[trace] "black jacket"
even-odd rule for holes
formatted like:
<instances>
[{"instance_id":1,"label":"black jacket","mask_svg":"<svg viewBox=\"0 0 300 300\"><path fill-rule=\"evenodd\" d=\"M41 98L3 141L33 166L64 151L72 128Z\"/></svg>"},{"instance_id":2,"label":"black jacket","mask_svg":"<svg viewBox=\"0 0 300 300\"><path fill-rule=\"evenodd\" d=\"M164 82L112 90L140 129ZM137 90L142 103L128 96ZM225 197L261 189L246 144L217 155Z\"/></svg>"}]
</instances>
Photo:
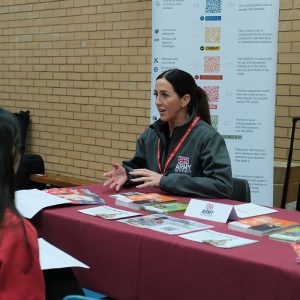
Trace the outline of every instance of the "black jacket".
<instances>
[{"instance_id":1,"label":"black jacket","mask_svg":"<svg viewBox=\"0 0 300 300\"><path fill-rule=\"evenodd\" d=\"M220 134L204 121L199 120L196 125L187 137L168 166L160 182L160 189L172 194L205 198L230 198L232 191L232 176L230 158L224 140ZM168 133L168 125L159 120L152 124L140 137L137 142L135 156L129 161L124 161L123 165L127 171L137 168L145 168L160 173L158 165L158 138L161 138L160 149L160 158L162 169L164 169L165 164L170 154L186 131L193 119L192 118L181 126L175 127L171 139L167 139Z\"/></svg>"}]
</instances>

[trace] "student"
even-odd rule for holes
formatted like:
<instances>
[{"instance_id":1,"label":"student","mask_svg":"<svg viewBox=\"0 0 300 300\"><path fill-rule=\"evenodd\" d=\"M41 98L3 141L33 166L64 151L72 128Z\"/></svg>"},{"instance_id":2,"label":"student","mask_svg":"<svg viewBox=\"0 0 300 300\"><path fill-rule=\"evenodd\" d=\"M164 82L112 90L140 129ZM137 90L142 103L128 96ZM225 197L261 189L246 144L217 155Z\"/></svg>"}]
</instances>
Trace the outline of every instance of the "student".
<instances>
[{"instance_id":1,"label":"student","mask_svg":"<svg viewBox=\"0 0 300 300\"><path fill-rule=\"evenodd\" d=\"M197 86L193 77L185 71L177 69L170 69L157 77L155 87L156 105L161 118L146 129L137 142L135 155L131 160L123 162L123 166L117 163L112 162L113 170L103 174L108 178L104 184L117 191L124 185L135 185L139 188L155 186L166 192L179 195L207 198L230 198L232 191L232 176L230 159L223 137L211 127L211 122L207 96L203 90Z\"/></svg>"},{"instance_id":2,"label":"student","mask_svg":"<svg viewBox=\"0 0 300 300\"><path fill-rule=\"evenodd\" d=\"M37 237L37 233L31 224L21 216L15 206L14 191L14 177L20 160L21 142L18 122L14 115L0 107L0 207L0 299L6 299L15 300L19 299L38 300L45 299L45 290L43 274L40 267Z\"/></svg>"}]
</instances>

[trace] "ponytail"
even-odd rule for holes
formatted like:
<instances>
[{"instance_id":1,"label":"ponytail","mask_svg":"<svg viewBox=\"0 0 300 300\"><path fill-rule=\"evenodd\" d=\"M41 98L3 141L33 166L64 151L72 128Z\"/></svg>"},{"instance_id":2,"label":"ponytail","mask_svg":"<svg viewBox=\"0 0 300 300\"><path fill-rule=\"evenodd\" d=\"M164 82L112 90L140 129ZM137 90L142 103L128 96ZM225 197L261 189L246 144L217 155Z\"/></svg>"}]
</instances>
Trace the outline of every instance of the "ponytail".
<instances>
[{"instance_id":1,"label":"ponytail","mask_svg":"<svg viewBox=\"0 0 300 300\"><path fill-rule=\"evenodd\" d=\"M188 109L189 114L196 114L196 115L201 117L202 121L203 120L210 125L211 125L211 119L208 101L208 98L205 92L201 87L197 86L196 85L195 91L191 99Z\"/></svg>"}]
</instances>

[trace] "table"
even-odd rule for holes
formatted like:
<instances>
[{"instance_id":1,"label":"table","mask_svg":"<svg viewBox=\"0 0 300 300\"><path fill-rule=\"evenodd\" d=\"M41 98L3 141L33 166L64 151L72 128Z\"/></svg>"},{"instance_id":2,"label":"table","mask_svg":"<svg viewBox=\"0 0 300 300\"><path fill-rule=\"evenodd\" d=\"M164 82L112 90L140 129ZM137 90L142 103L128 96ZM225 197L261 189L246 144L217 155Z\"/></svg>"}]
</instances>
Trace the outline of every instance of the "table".
<instances>
[{"instance_id":1,"label":"table","mask_svg":"<svg viewBox=\"0 0 300 300\"><path fill-rule=\"evenodd\" d=\"M223 249L186 240L176 236L172 236L146 229L139 228L82 214L78 212L83 206L67 206L45 209L33 219L41 236L58 247L72 255L91 267L91 269L74 269L76 275L84 287L106 294L115 299L126 300L196 300L200 299L211 300L261 299L265 300L300 299L300 265L295 262L296 255L288 243L270 240L266 237L260 237L227 230L227 225L219 223L190 218L189 219L213 225L215 230L249 238L258 239L259 243L231 249ZM103 197L108 205L113 205L113 200L108 196L114 193L106 189L101 185L92 185L87 188ZM300 213L280 209L276 216L300 222ZM231 200L219 200L223 203L237 203ZM180 212L171 215L180 217L184 214ZM149 192L158 191L153 188L142 192ZM191 198L179 198L188 200Z\"/></svg>"}]
</instances>

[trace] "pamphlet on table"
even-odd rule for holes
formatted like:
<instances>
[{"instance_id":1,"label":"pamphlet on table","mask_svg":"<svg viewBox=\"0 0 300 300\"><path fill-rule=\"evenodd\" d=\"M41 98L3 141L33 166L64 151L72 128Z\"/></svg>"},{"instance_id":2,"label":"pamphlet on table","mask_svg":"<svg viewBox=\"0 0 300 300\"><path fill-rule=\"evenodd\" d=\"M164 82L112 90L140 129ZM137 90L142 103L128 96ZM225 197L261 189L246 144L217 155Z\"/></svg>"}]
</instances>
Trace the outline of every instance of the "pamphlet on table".
<instances>
[{"instance_id":1,"label":"pamphlet on table","mask_svg":"<svg viewBox=\"0 0 300 300\"><path fill-rule=\"evenodd\" d=\"M255 235L260 236L264 236L274 232L298 225L298 223L296 222L283 219L276 218L269 216L258 216L254 217L239 220L239 221L230 222L228 225L228 229L246 233Z\"/></svg>"},{"instance_id":2,"label":"pamphlet on table","mask_svg":"<svg viewBox=\"0 0 300 300\"><path fill-rule=\"evenodd\" d=\"M222 233L211 230L202 230L204 231L199 231L182 235L179 236L183 238L194 241L211 245L216 247L225 248L231 248L256 243L259 241L250 239L243 238L236 236Z\"/></svg>"},{"instance_id":3,"label":"pamphlet on table","mask_svg":"<svg viewBox=\"0 0 300 300\"><path fill-rule=\"evenodd\" d=\"M271 239L286 242L295 243L300 242L300 227L298 226L294 227L292 227L285 230L280 231L270 234L269 237Z\"/></svg>"},{"instance_id":4,"label":"pamphlet on table","mask_svg":"<svg viewBox=\"0 0 300 300\"><path fill-rule=\"evenodd\" d=\"M145 206L145 210L152 212L161 213L169 213L181 211L185 211L188 205L188 203L186 202L172 202L168 203L159 203Z\"/></svg>"},{"instance_id":5,"label":"pamphlet on table","mask_svg":"<svg viewBox=\"0 0 300 300\"><path fill-rule=\"evenodd\" d=\"M118 221L119 222L125 223L129 225L150 229L156 231L169 234L180 234L192 231L205 229L212 228L213 226L185 219L177 218L162 214L153 214L145 216L132 218Z\"/></svg>"},{"instance_id":6,"label":"pamphlet on table","mask_svg":"<svg viewBox=\"0 0 300 300\"><path fill-rule=\"evenodd\" d=\"M85 214L105 219L111 220L115 220L124 218L128 218L138 216L142 215L140 214L142 213L128 211L119 209L112 207L102 205L104 206L99 206L91 208L79 210L78 211L84 214Z\"/></svg>"},{"instance_id":7,"label":"pamphlet on table","mask_svg":"<svg viewBox=\"0 0 300 300\"><path fill-rule=\"evenodd\" d=\"M76 188L55 188L43 190L46 192L53 195L66 199L70 201L70 204L101 204L105 203L104 199L103 199L99 196L88 189L86 188L78 188L74 187Z\"/></svg>"},{"instance_id":8,"label":"pamphlet on table","mask_svg":"<svg viewBox=\"0 0 300 300\"><path fill-rule=\"evenodd\" d=\"M87 189L80 189L79 193L74 192L72 197L70 193L65 196L67 197L61 196L63 195L57 191L61 189L53 189L45 191L45 190L41 191L36 189L31 189L29 190L19 190L15 192L16 206L18 210L23 216L27 218L31 218L41 210L44 208L58 205L67 204L74 204L78 205L85 204L103 204L105 201L98 196L92 193L90 194ZM61 190L66 190L65 188Z\"/></svg>"},{"instance_id":9,"label":"pamphlet on table","mask_svg":"<svg viewBox=\"0 0 300 300\"><path fill-rule=\"evenodd\" d=\"M50 194L36 189L32 189L30 190L19 190L15 192L15 196L16 206L19 212L25 217L30 219L42 209L48 207L63 204L69 204L70 201Z\"/></svg>"},{"instance_id":10,"label":"pamphlet on table","mask_svg":"<svg viewBox=\"0 0 300 300\"><path fill-rule=\"evenodd\" d=\"M41 238L38 239L39 249L39 256L41 268L42 270L53 269L63 268L76 267L88 268L90 267L76 259L70 255L51 244L49 243L45 240Z\"/></svg>"},{"instance_id":11,"label":"pamphlet on table","mask_svg":"<svg viewBox=\"0 0 300 300\"><path fill-rule=\"evenodd\" d=\"M109 196L116 199L115 204L116 205L127 207L133 209L139 210L141 209L145 209L145 206L151 205L159 203L173 202L177 200L176 198L169 196L156 193L143 193L133 192L130 192L126 193L122 193Z\"/></svg>"}]
</instances>

